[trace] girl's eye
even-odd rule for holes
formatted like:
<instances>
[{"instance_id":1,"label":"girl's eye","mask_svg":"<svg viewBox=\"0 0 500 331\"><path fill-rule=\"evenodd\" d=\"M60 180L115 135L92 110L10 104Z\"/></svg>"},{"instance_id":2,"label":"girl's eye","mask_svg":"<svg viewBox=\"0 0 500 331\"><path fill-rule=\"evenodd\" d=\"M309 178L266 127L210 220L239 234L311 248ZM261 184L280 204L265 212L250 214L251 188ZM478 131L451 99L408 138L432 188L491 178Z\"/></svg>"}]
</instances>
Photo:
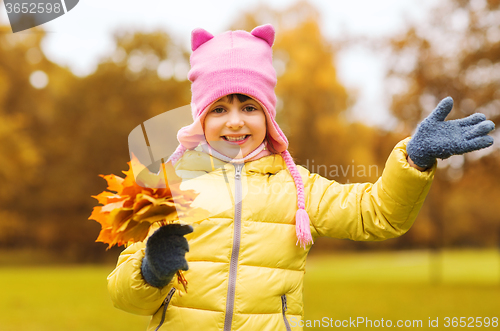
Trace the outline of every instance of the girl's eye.
<instances>
[{"instance_id":1,"label":"girl's eye","mask_svg":"<svg viewBox=\"0 0 500 331\"><path fill-rule=\"evenodd\" d=\"M212 110L212 112L217 113L222 113L223 110L224 112L224 109L222 108L216 108ZM221 111L218 111L219 110Z\"/></svg>"},{"instance_id":2,"label":"girl's eye","mask_svg":"<svg viewBox=\"0 0 500 331\"><path fill-rule=\"evenodd\" d=\"M251 106L248 106L244 108L246 109L246 110L250 112L257 110L255 107Z\"/></svg>"}]
</instances>

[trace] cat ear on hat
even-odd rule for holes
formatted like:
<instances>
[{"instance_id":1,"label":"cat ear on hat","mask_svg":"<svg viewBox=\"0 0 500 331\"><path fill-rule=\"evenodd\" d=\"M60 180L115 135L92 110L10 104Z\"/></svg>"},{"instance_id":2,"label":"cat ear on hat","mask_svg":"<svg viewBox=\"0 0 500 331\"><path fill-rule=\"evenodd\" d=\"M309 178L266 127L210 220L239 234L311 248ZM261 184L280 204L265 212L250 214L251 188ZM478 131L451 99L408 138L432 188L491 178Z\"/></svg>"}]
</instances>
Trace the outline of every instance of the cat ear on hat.
<instances>
[{"instance_id":1,"label":"cat ear on hat","mask_svg":"<svg viewBox=\"0 0 500 331\"><path fill-rule=\"evenodd\" d=\"M262 25L255 28L251 31L251 34L264 40L268 43L270 47L272 47L274 42L275 36L275 32L274 27L270 24L264 24L266 25Z\"/></svg>"},{"instance_id":2,"label":"cat ear on hat","mask_svg":"<svg viewBox=\"0 0 500 331\"><path fill-rule=\"evenodd\" d=\"M197 28L192 31L191 36L191 45L192 51L194 51L200 46L214 37L212 34L205 30L201 28Z\"/></svg>"}]
</instances>

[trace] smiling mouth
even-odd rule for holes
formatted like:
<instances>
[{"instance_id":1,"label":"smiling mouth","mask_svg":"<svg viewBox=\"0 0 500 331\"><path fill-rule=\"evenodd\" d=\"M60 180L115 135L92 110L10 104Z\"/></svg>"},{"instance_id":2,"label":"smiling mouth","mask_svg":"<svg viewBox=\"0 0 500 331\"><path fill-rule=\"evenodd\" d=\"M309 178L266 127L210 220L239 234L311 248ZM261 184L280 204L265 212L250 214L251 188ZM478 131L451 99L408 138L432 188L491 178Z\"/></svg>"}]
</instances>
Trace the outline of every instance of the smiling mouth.
<instances>
[{"instance_id":1,"label":"smiling mouth","mask_svg":"<svg viewBox=\"0 0 500 331\"><path fill-rule=\"evenodd\" d=\"M227 141L242 141L249 137L251 135L243 135L245 136L241 136L241 138L234 138L226 136L221 136Z\"/></svg>"}]
</instances>

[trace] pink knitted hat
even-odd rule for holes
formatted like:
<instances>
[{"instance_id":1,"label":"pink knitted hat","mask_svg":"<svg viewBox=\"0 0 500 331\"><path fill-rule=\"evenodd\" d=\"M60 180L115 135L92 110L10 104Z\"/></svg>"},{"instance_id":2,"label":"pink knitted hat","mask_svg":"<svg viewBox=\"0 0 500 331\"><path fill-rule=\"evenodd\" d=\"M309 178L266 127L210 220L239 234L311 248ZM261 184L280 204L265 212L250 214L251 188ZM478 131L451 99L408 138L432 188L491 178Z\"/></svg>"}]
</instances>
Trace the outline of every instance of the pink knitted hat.
<instances>
[{"instance_id":1,"label":"pink knitted hat","mask_svg":"<svg viewBox=\"0 0 500 331\"><path fill-rule=\"evenodd\" d=\"M296 234L301 246L305 248L312 240L308 215L305 209L304 186L300 175L292 158L287 150L288 146L288 140L275 120L276 112L276 97L274 90L277 81L275 69L272 64L272 47L275 36L275 30L271 24L265 24L255 28L249 33L243 30L227 31L215 37L204 29L198 28L192 31L191 40L192 53L190 59L191 69L188 73L188 79L192 82L191 89L192 93L191 108L194 122L190 125L180 129L177 135L180 144L168 160L175 164L186 150L196 148L205 138L202 124L209 108L215 101L229 94L239 93L247 95L258 101L263 107L267 121L267 135L274 151L281 154L294 180L297 192L298 208L296 215Z\"/></svg>"}]
</instances>

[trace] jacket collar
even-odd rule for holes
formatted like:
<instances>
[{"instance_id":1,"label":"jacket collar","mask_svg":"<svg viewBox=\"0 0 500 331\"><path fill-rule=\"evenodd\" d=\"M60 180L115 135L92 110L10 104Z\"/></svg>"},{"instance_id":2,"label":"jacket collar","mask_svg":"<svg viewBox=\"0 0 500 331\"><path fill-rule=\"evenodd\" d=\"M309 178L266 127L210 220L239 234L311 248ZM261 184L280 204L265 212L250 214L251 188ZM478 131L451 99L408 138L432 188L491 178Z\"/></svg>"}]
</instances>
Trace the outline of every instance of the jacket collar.
<instances>
[{"instance_id":1,"label":"jacket collar","mask_svg":"<svg viewBox=\"0 0 500 331\"><path fill-rule=\"evenodd\" d=\"M233 171L236 167L232 164L219 159L204 152L195 150L187 150L175 165L175 170L183 170L198 171L211 172L223 167L228 170ZM271 154L252 161L245 162L242 171L247 173L274 174L287 168L281 154Z\"/></svg>"}]
</instances>

